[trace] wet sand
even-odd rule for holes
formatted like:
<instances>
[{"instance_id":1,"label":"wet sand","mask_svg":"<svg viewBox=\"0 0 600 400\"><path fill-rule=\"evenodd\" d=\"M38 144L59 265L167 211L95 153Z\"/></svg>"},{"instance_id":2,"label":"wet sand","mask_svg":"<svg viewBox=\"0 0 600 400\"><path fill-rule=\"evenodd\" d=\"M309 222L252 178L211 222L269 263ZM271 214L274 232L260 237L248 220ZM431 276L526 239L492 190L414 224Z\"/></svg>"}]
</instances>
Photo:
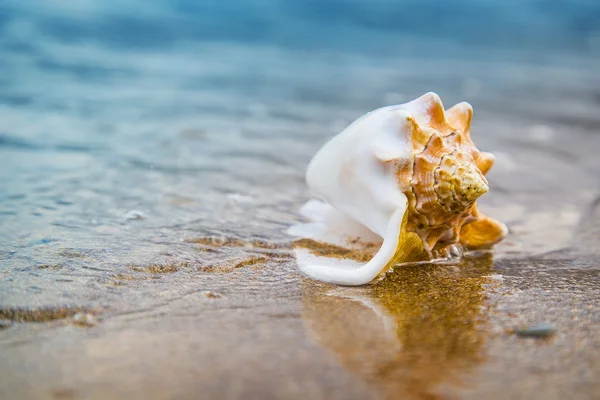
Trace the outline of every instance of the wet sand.
<instances>
[{"instance_id":1,"label":"wet sand","mask_svg":"<svg viewBox=\"0 0 600 400\"><path fill-rule=\"evenodd\" d=\"M2 331L2 392L4 398L352 398L593 398L598 393L599 301L597 260L576 261L572 258L532 258L495 260L484 254L458 265L406 267L399 269L374 287L350 289L316 283L298 276L292 259L282 262L269 261L258 267L245 267L227 273L217 272L178 271L168 284L161 278L142 284L134 278L117 287L123 292L141 290L152 297L144 307L121 300L104 309L80 311L98 315L91 326L79 323L66 311L42 310L35 314L4 314L3 318L13 318L12 325ZM515 335L515 329L547 321L556 327L556 333L550 338L522 338Z\"/></svg>"},{"instance_id":2,"label":"wet sand","mask_svg":"<svg viewBox=\"0 0 600 400\"><path fill-rule=\"evenodd\" d=\"M600 148L600 80L596 61L572 59L543 64L479 59L396 59L332 53L304 63L305 52L263 47L203 47L198 50L212 61L197 61L193 52L173 54L182 70L165 66L99 82L79 80L55 70L40 72L27 89L42 105L24 107L4 105L0 157L10 168L3 176L0 263L0 397L9 399L202 398L239 399L491 398L591 399L600 394L600 163L596 154ZM447 106L466 99L476 108L471 136L481 150L495 152L498 161L489 175L491 190L482 200L482 211L508 224L511 235L490 254L478 254L456 264L399 268L377 285L354 289L326 285L303 278L294 262L292 240L284 231L300 219L297 208L310 197L302 178L307 161L325 140L364 112L385 104L408 100L432 89L439 93ZM157 63L159 55L92 54L82 47L77 53L115 69ZM43 85L52 79L66 84L85 110L51 108L61 98ZM557 332L546 338L519 337L516 330L543 323L552 324ZM32 68L26 58L14 58L12 67ZM67 49L56 46L56 58ZM47 130L65 133L47 137ZM226 69L233 59L238 69Z\"/></svg>"}]
</instances>

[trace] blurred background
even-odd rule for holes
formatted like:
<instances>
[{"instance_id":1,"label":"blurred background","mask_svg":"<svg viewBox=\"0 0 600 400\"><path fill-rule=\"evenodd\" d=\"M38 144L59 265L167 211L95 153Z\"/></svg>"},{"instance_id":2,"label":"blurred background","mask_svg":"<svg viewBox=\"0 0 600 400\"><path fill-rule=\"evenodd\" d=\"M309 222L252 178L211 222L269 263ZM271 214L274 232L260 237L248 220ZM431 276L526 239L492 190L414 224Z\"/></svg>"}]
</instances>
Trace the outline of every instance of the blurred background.
<instances>
[{"instance_id":1,"label":"blurred background","mask_svg":"<svg viewBox=\"0 0 600 400\"><path fill-rule=\"evenodd\" d=\"M431 0L375 1L341 0L320 1L282 0L234 1L225 2L180 0L145 2L138 0L119 1L65 0L34 0L26 3L14 0L5 0L2 6L3 45L5 50L12 52L24 51L45 44L80 44L116 50L159 51L208 42L257 44L307 50L399 55L407 51L424 56L432 53L420 48L419 43L434 41L443 55L453 54L444 46L469 46L490 51L508 50L532 61L547 52L585 55L598 54L600 29L596 23L600 7L594 0L531 0L519 1Z\"/></svg>"}]
</instances>

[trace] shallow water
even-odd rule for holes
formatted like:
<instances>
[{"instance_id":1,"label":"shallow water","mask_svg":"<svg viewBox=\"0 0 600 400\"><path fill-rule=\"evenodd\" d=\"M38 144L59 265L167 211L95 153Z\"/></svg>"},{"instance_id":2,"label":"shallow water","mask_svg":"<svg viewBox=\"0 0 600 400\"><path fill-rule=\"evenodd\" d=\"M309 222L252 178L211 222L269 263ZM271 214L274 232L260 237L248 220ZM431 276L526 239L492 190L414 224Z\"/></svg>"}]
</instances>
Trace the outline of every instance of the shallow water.
<instances>
[{"instance_id":1,"label":"shallow water","mask_svg":"<svg viewBox=\"0 0 600 400\"><path fill-rule=\"evenodd\" d=\"M600 391L597 380L600 342L599 235L600 64L594 28L583 23L596 9L587 2L539 17L521 40L506 34L492 50L459 29L442 39L426 29L371 29L369 20L386 14L387 1L366 15L357 2L330 32L326 10L320 10L321 20L309 18L316 4L282 12L277 2L261 2L259 9L242 2L238 11L192 7L193 2L160 2L144 8L138 3L95 5L90 2L38 3L35 10L11 1L0 7L2 69L0 101L0 328L0 393L7 398L104 398L108 396L195 398L199 390L215 398L338 398L458 396L462 398L503 397L508 393L555 398L585 398ZM448 106L466 99L475 107L472 137L480 149L496 153L497 161L489 176L492 191L482 199L482 211L508 224L511 234L489 258L407 272L400 270L375 287L351 291L304 280L296 269L286 228L301 220L297 209L310 197L302 179L306 163L324 141L366 111L388 104L406 101L434 89ZM558 327L555 337L542 342L515 337L515 327L547 321ZM479 36L483 44L495 37L510 9L498 5L497 18ZM94 314L98 320L87 328L78 314ZM264 21L251 37L244 34L262 17ZM569 21L579 21L580 31L568 30ZM314 32L300 40L294 30ZM210 15L227 23L211 25ZM549 31L561 38L549 44ZM533 2L525 8L535 15Z\"/></svg>"}]
</instances>

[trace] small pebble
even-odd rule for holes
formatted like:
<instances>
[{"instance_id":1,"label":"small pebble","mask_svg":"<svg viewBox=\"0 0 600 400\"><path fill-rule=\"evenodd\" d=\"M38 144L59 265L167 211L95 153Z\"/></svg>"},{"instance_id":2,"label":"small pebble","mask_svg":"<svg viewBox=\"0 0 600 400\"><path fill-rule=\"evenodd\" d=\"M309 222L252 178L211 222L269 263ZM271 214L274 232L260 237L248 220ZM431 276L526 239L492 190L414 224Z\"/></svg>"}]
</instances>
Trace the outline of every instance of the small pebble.
<instances>
[{"instance_id":1,"label":"small pebble","mask_svg":"<svg viewBox=\"0 0 600 400\"><path fill-rule=\"evenodd\" d=\"M556 333L556 327L548 322L540 324L523 328L517 329L516 334L521 337L548 338Z\"/></svg>"},{"instance_id":2,"label":"small pebble","mask_svg":"<svg viewBox=\"0 0 600 400\"><path fill-rule=\"evenodd\" d=\"M202 294L207 298L218 298L223 297L219 294L211 291L206 291Z\"/></svg>"},{"instance_id":3,"label":"small pebble","mask_svg":"<svg viewBox=\"0 0 600 400\"><path fill-rule=\"evenodd\" d=\"M77 325L89 327L97 325L98 321L96 317L93 315L89 313L76 313L72 318L74 323Z\"/></svg>"}]
</instances>

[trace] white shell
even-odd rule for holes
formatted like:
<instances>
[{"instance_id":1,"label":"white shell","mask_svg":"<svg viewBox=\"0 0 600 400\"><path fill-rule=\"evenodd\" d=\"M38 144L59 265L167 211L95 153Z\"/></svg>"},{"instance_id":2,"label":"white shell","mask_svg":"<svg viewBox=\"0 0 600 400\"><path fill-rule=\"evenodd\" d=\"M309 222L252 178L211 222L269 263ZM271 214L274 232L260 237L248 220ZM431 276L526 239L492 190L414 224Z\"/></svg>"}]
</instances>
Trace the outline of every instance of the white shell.
<instances>
[{"instance_id":1,"label":"white shell","mask_svg":"<svg viewBox=\"0 0 600 400\"><path fill-rule=\"evenodd\" d=\"M396 181L394 165L390 164L382 164L379 160L408 157L408 149L406 139L398 133L403 131L409 115L404 106L390 106L373 111L360 118L331 140L314 156L307 169L306 180L311 191L345 214L366 227L384 239L382 247L372 260L360 268L352 269L340 269L327 266L313 265L300 266L306 275L318 280L345 285L360 285L370 282L379 274L393 256L397 246L402 219L407 207L407 198L400 190Z\"/></svg>"},{"instance_id":2,"label":"white shell","mask_svg":"<svg viewBox=\"0 0 600 400\"><path fill-rule=\"evenodd\" d=\"M307 168L306 181L312 192L334 208L322 204L317 218L311 218L323 232L326 225L365 227L383 239L382 247L368 263L351 268L346 265L326 265L311 261L299 262L301 270L310 277L323 281L345 285L361 285L371 282L395 260L401 246L403 219L409 205L409 200L399 185L399 166L414 162L415 154L412 142L420 140L411 136L418 125L419 132L441 137L445 135L433 129L440 124L431 120L436 113L446 123L441 101L435 93L428 93L406 104L380 108L361 117L323 146L314 157ZM463 129L468 136L471 108L467 103L460 103L451 111L468 115L467 124ZM301 229L291 228L290 233L302 236ZM447 124L453 132L458 130Z\"/></svg>"}]
</instances>

